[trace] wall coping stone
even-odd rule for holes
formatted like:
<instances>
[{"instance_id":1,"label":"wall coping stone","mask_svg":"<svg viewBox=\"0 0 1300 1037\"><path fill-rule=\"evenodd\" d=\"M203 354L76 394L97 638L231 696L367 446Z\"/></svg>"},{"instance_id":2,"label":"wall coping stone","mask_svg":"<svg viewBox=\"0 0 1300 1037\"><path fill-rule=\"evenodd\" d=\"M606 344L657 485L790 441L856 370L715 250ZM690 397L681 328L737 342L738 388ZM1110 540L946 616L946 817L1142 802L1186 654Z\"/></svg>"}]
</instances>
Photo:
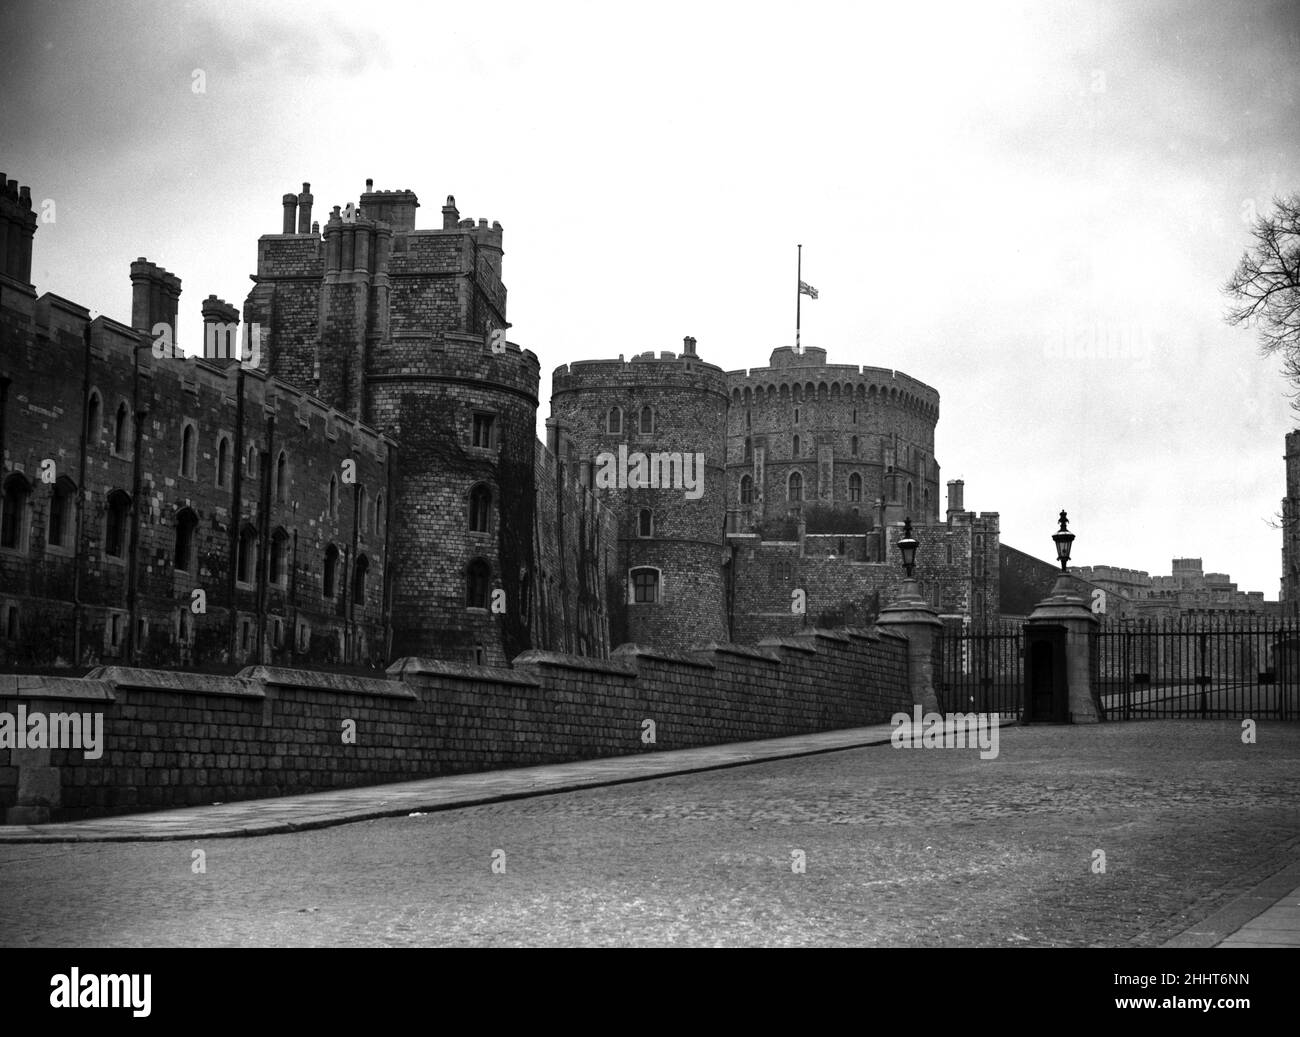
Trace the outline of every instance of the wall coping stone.
<instances>
[{"instance_id":1,"label":"wall coping stone","mask_svg":"<svg viewBox=\"0 0 1300 1037\"><path fill-rule=\"evenodd\" d=\"M0 698L27 699L54 699L113 702L115 698L111 684L105 680L56 676L11 674L0 676Z\"/></svg>"},{"instance_id":2,"label":"wall coping stone","mask_svg":"<svg viewBox=\"0 0 1300 1037\"><path fill-rule=\"evenodd\" d=\"M386 671L403 681L409 675L435 675L493 683L503 683L537 687L540 683L531 677L522 675L509 668L488 667L449 662L419 657L403 657L391 664Z\"/></svg>"},{"instance_id":3,"label":"wall coping stone","mask_svg":"<svg viewBox=\"0 0 1300 1037\"><path fill-rule=\"evenodd\" d=\"M713 663L699 658L691 651L681 651L634 643L624 643L616 648L611 654L612 657L623 658L643 658L676 663L703 669L717 669Z\"/></svg>"},{"instance_id":4,"label":"wall coping stone","mask_svg":"<svg viewBox=\"0 0 1300 1037\"><path fill-rule=\"evenodd\" d=\"M115 666L100 666L89 672L84 679L97 679L107 682L117 691L124 688L176 692L194 695L219 695L248 698L264 698L265 693L261 685L238 676L227 676L178 671Z\"/></svg>"},{"instance_id":5,"label":"wall coping stone","mask_svg":"<svg viewBox=\"0 0 1300 1037\"><path fill-rule=\"evenodd\" d=\"M339 693L413 699L418 697L413 691L394 679L360 677L354 675L302 670L292 668L258 665L245 668L239 672L237 677L269 686L302 688Z\"/></svg>"},{"instance_id":6,"label":"wall coping stone","mask_svg":"<svg viewBox=\"0 0 1300 1037\"><path fill-rule=\"evenodd\" d=\"M775 652L751 646L722 642L712 642L696 651L700 653L714 653L764 661L779 666L781 662L779 655Z\"/></svg>"},{"instance_id":7,"label":"wall coping stone","mask_svg":"<svg viewBox=\"0 0 1300 1037\"><path fill-rule=\"evenodd\" d=\"M771 646L775 648L782 648L812 655L820 654L816 648L805 643L798 638L786 637L770 637L762 639L757 643L761 646Z\"/></svg>"},{"instance_id":8,"label":"wall coping stone","mask_svg":"<svg viewBox=\"0 0 1300 1037\"><path fill-rule=\"evenodd\" d=\"M527 650L514 658L514 666L550 666L635 677L638 671L634 665L622 664L608 660L601 660L569 654L536 650Z\"/></svg>"}]
</instances>

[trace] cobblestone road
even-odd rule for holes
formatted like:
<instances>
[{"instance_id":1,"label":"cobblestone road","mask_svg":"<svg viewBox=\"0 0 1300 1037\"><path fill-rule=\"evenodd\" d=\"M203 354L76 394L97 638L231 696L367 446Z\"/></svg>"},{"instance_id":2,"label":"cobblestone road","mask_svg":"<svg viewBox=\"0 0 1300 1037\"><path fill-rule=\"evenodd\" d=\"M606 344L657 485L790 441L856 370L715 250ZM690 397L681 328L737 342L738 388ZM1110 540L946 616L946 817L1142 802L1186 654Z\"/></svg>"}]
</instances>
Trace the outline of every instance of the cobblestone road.
<instances>
[{"instance_id":1,"label":"cobblestone road","mask_svg":"<svg viewBox=\"0 0 1300 1037\"><path fill-rule=\"evenodd\" d=\"M1022 946L1157 945L1300 856L1300 724L1260 723L1257 745L1242 745L1236 721L1167 721L1004 729L998 759L981 761L977 751L868 748L412 817L372 821L292 835L173 843L0 845L0 943L7 945L743 945ZM191 870L194 850L205 852L206 874ZM1106 871L1094 874L1095 851L1104 851ZM492 871L496 850L504 852L504 874ZM807 871L796 873L794 851L803 851Z\"/></svg>"}]
</instances>

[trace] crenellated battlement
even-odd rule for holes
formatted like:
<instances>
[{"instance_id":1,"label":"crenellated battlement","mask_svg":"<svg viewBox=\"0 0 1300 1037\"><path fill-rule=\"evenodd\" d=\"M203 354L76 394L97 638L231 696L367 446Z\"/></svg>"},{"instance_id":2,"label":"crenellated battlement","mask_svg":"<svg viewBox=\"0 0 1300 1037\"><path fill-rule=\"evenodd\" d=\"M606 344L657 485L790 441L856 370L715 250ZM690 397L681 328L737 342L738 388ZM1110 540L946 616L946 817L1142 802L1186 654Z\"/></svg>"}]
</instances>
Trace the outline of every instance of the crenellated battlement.
<instances>
[{"instance_id":1,"label":"crenellated battlement","mask_svg":"<svg viewBox=\"0 0 1300 1037\"><path fill-rule=\"evenodd\" d=\"M682 354L664 350L657 355L653 350L618 359L578 361L556 368L552 375L552 393L557 393L626 388L630 390L652 387L676 387L726 396L727 389L725 372L715 365L701 361L695 353L695 339L687 337Z\"/></svg>"}]
</instances>

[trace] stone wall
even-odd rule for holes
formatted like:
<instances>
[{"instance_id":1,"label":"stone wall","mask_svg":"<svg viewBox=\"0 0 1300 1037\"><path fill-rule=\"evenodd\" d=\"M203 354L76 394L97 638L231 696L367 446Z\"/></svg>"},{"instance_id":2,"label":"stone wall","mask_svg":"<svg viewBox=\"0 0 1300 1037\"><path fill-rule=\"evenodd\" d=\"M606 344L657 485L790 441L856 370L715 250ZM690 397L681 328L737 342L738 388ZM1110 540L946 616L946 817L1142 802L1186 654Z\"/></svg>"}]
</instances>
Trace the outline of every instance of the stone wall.
<instances>
[{"instance_id":1,"label":"stone wall","mask_svg":"<svg viewBox=\"0 0 1300 1037\"><path fill-rule=\"evenodd\" d=\"M0 748L0 802L9 823L31 823L323 790L514 766L532 765L792 735L882 722L913 705L907 690L906 641L888 633L817 630L747 648L725 645L678 653L625 644L607 661L543 652L525 652L506 670L411 658L397 661L383 680L250 666L234 678L105 666L83 679L0 675L0 725L6 714L103 713L102 756L89 760L83 748Z\"/></svg>"},{"instance_id":2,"label":"stone wall","mask_svg":"<svg viewBox=\"0 0 1300 1037\"><path fill-rule=\"evenodd\" d=\"M110 661L153 666L239 666L260 660L291 665L298 659L367 661L386 656L385 600L391 441L288 384L234 363L156 354L152 338L48 293L40 297L0 285L0 379L7 380L0 435L0 484L16 497L17 535L0 538L0 666L89 665ZM240 563L239 537L249 537L245 564ZM181 528L192 523L187 550Z\"/></svg>"}]
</instances>

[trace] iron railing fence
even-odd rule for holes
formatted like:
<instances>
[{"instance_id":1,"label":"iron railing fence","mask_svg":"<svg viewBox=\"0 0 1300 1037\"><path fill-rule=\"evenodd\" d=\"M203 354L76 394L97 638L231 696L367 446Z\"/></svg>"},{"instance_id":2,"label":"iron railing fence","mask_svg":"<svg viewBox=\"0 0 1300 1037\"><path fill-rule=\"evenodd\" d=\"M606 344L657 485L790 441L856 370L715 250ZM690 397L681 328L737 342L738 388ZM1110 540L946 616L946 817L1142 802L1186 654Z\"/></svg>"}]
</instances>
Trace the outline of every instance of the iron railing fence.
<instances>
[{"instance_id":1,"label":"iron railing fence","mask_svg":"<svg viewBox=\"0 0 1300 1037\"><path fill-rule=\"evenodd\" d=\"M1107 719L1180 718L1186 717L1300 719L1300 621L1294 616L1274 618L1201 615L1157 622L1137 621L1113 626L1094 635L1094 671L1097 689Z\"/></svg>"}]
</instances>

